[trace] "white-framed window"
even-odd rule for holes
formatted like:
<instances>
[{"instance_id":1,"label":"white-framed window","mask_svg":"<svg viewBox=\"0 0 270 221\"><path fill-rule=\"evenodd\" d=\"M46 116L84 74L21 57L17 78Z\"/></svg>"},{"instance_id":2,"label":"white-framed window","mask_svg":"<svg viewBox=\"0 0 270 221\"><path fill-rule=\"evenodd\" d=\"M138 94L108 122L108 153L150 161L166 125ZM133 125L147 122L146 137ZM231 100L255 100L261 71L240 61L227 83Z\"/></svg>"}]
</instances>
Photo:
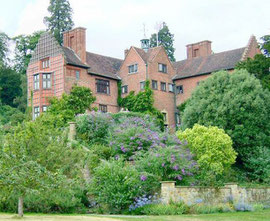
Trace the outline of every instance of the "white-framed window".
<instances>
[{"instance_id":1,"label":"white-framed window","mask_svg":"<svg viewBox=\"0 0 270 221\"><path fill-rule=\"evenodd\" d=\"M138 64L132 64L134 65L129 65L128 68L128 73L134 73L138 72Z\"/></svg>"},{"instance_id":2,"label":"white-framed window","mask_svg":"<svg viewBox=\"0 0 270 221\"><path fill-rule=\"evenodd\" d=\"M158 63L158 71L160 72L167 73L167 65L166 64Z\"/></svg>"},{"instance_id":3,"label":"white-framed window","mask_svg":"<svg viewBox=\"0 0 270 221\"><path fill-rule=\"evenodd\" d=\"M43 69L51 67L50 66L50 62L49 58L42 60L42 67Z\"/></svg>"},{"instance_id":4,"label":"white-framed window","mask_svg":"<svg viewBox=\"0 0 270 221\"><path fill-rule=\"evenodd\" d=\"M176 93L179 94L183 94L184 93L183 86L184 85L180 85L176 86Z\"/></svg>"},{"instance_id":5,"label":"white-framed window","mask_svg":"<svg viewBox=\"0 0 270 221\"><path fill-rule=\"evenodd\" d=\"M35 74L33 78L34 78L34 90L39 90L39 74Z\"/></svg>"},{"instance_id":6,"label":"white-framed window","mask_svg":"<svg viewBox=\"0 0 270 221\"><path fill-rule=\"evenodd\" d=\"M161 91L166 91L166 83L165 82L161 82Z\"/></svg>"},{"instance_id":7,"label":"white-framed window","mask_svg":"<svg viewBox=\"0 0 270 221\"><path fill-rule=\"evenodd\" d=\"M145 88L145 81L141 81L143 82L140 82L140 90L144 90Z\"/></svg>"},{"instance_id":8,"label":"white-framed window","mask_svg":"<svg viewBox=\"0 0 270 221\"><path fill-rule=\"evenodd\" d=\"M168 85L169 91L170 92L174 92L174 84L169 83Z\"/></svg>"},{"instance_id":9,"label":"white-framed window","mask_svg":"<svg viewBox=\"0 0 270 221\"><path fill-rule=\"evenodd\" d=\"M152 89L157 90L158 88L158 82L156 80L152 80Z\"/></svg>"},{"instance_id":10,"label":"white-framed window","mask_svg":"<svg viewBox=\"0 0 270 221\"><path fill-rule=\"evenodd\" d=\"M48 106L47 105L43 105L42 108L42 112L46 112L48 110Z\"/></svg>"},{"instance_id":11,"label":"white-framed window","mask_svg":"<svg viewBox=\"0 0 270 221\"><path fill-rule=\"evenodd\" d=\"M40 108L41 107L37 106L35 107L34 108L34 119L36 119L40 114Z\"/></svg>"},{"instance_id":12,"label":"white-framed window","mask_svg":"<svg viewBox=\"0 0 270 221\"><path fill-rule=\"evenodd\" d=\"M96 91L97 93L110 94L110 82L107 80L100 79L96 79Z\"/></svg>"},{"instance_id":13,"label":"white-framed window","mask_svg":"<svg viewBox=\"0 0 270 221\"><path fill-rule=\"evenodd\" d=\"M121 90L122 94L124 94L128 93L128 85L123 85L125 86L122 86Z\"/></svg>"},{"instance_id":14,"label":"white-framed window","mask_svg":"<svg viewBox=\"0 0 270 221\"><path fill-rule=\"evenodd\" d=\"M104 113L108 112L107 111L107 105L105 105L99 104L99 111L103 112Z\"/></svg>"},{"instance_id":15,"label":"white-framed window","mask_svg":"<svg viewBox=\"0 0 270 221\"><path fill-rule=\"evenodd\" d=\"M79 80L80 78L80 71L78 70L76 70L76 80Z\"/></svg>"},{"instance_id":16,"label":"white-framed window","mask_svg":"<svg viewBox=\"0 0 270 221\"><path fill-rule=\"evenodd\" d=\"M50 89L51 87L51 73L43 73L42 76L42 81L43 89Z\"/></svg>"}]
</instances>

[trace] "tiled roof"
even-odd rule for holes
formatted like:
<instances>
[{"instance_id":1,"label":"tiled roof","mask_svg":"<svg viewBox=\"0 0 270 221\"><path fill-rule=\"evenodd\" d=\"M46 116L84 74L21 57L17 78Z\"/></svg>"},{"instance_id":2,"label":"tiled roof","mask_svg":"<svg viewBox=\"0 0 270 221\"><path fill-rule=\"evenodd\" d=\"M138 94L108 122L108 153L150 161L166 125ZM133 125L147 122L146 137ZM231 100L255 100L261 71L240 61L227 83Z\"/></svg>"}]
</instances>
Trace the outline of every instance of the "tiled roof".
<instances>
[{"instance_id":1,"label":"tiled roof","mask_svg":"<svg viewBox=\"0 0 270 221\"><path fill-rule=\"evenodd\" d=\"M188 59L176 62L174 62L174 66L176 71L176 76L174 76L173 80L191 77L203 74L211 73L216 71L223 70L228 70L233 69L238 62L242 59L246 47L245 47L237 49L223 52L209 55L209 56L193 58L194 59Z\"/></svg>"},{"instance_id":2,"label":"tiled roof","mask_svg":"<svg viewBox=\"0 0 270 221\"><path fill-rule=\"evenodd\" d=\"M161 47L160 45L159 47L149 48L147 52L146 52L142 49L141 48L133 47L144 61L146 64L149 60L150 62L157 54L160 51Z\"/></svg>"},{"instance_id":3,"label":"tiled roof","mask_svg":"<svg viewBox=\"0 0 270 221\"><path fill-rule=\"evenodd\" d=\"M88 66L81 61L80 59L72 49L62 46L62 47L64 54L67 64L68 64L84 68L89 68L89 66Z\"/></svg>"},{"instance_id":4,"label":"tiled roof","mask_svg":"<svg viewBox=\"0 0 270 221\"><path fill-rule=\"evenodd\" d=\"M97 75L114 79L120 80L120 78L117 74L121 65L123 61L123 60L106 56L96 54L88 52L86 54L86 61L90 68L87 73L91 73Z\"/></svg>"}]
</instances>

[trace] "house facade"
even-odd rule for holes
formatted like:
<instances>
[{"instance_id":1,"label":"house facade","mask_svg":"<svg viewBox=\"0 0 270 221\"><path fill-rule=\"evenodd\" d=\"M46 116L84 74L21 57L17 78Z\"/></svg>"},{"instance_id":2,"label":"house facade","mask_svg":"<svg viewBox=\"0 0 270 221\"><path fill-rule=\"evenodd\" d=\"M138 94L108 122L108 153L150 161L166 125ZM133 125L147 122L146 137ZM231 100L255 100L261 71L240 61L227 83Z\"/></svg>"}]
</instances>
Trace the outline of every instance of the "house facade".
<instances>
[{"instance_id":1,"label":"house facade","mask_svg":"<svg viewBox=\"0 0 270 221\"><path fill-rule=\"evenodd\" d=\"M212 72L220 70L233 70L236 63L249 57L253 57L256 53L260 53L254 36L251 37L247 46L242 48L215 54L212 54L211 45L211 41L205 41L193 44L187 46L187 59L185 60L172 63L169 59L164 48L162 46L150 48L148 39L141 40L142 48L132 47L124 51L124 60L101 55L86 51L86 29L79 27L72 30L65 32L63 38L63 46L59 45L52 35L48 33L44 33L41 37L33 54L27 70L28 90L28 103L33 109L33 118L35 118L47 110L49 103L48 99L53 96L61 97L63 93L69 93L74 84L87 87L91 89L96 100L93 106L97 107L100 111L116 113L121 110L117 104L118 90L117 82L122 81L122 91L121 96L125 97L131 90L137 93L144 89L146 80L149 80L154 93L154 106L162 112L167 125L174 128L179 121L177 106L189 98L199 82L207 78Z\"/></svg>"}]
</instances>

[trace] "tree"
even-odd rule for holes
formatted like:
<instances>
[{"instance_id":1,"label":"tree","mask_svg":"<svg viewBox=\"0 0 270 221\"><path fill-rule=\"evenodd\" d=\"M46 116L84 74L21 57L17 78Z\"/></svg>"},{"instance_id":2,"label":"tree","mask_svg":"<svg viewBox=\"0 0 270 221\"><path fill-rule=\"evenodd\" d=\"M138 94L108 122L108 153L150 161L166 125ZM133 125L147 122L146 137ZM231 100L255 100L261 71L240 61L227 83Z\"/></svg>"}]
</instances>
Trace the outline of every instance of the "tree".
<instances>
[{"instance_id":1,"label":"tree","mask_svg":"<svg viewBox=\"0 0 270 221\"><path fill-rule=\"evenodd\" d=\"M74 148L67 144L67 136L60 130L52 127L52 125L45 125L37 119L35 122L26 122L16 127L13 133L6 136L4 144L0 143L0 185L1 191L15 194L18 198L18 213L20 217L23 216L23 200L26 195L36 192L41 192L49 189L53 189L56 191L59 189L70 189L75 183L78 178L82 176L81 171L83 164L84 156L84 152L82 148Z\"/></svg>"},{"instance_id":2,"label":"tree","mask_svg":"<svg viewBox=\"0 0 270 221\"><path fill-rule=\"evenodd\" d=\"M7 105L14 107L16 106L14 103L14 99L22 95L22 90L20 86L21 84L21 79L20 74L17 73L12 69L8 67L3 67L5 68L0 69L0 99L2 103L2 104Z\"/></svg>"},{"instance_id":3,"label":"tree","mask_svg":"<svg viewBox=\"0 0 270 221\"><path fill-rule=\"evenodd\" d=\"M118 100L119 106L126 108L130 111L135 112L146 113L156 117L156 118L159 122L162 129L164 126L164 119L162 114L159 110L154 107L154 101L153 92L151 88L150 87L150 83L148 79L145 84L145 89L144 91L140 91L136 96L134 91L130 91L129 95L124 98L118 97ZM118 87L121 88L121 84L119 84Z\"/></svg>"},{"instance_id":4,"label":"tree","mask_svg":"<svg viewBox=\"0 0 270 221\"><path fill-rule=\"evenodd\" d=\"M63 94L61 98L59 99L55 97L54 97L49 100L51 105L50 106L46 114L46 116L42 116L44 122L42 123L55 125L57 127L61 127L66 126L66 125L69 121L73 121L75 119L75 115L80 114L84 114L87 109L91 110L91 105L96 99L93 95L91 90L89 88L77 86L78 85L74 85L71 90L70 94ZM51 117L47 116L51 114Z\"/></svg>"},{"instance_id":5,"label":"tree","mask_svg":"<svg viewBox=\"0 0 270 221\"><path fill-rule=\"evenodd\" d=\"M36 46L41 35L45 31L37 31L30 35L21 35L17 36L12 39L15 43L15 53L14 64L15 70L19 73L25 74L29 63L33 52L36 47Z\"/></svg>"},{"instance_id":6,"label":"tree","mask_svg":"<svg viewBox=\"0 0 270 221\"><path fill-rule=\"evenodd\" d=\"M187 141L187 146L195 156L199 166L199 178L201 182L208 185L211 184L216 184L220 176L224 175L224 172L229 169L232 164L235 163L236 157L236 153L232 147L232 140L223 130L213 126L207 127L201 125L195 124L193 128L189 130L189 128L184 131L178 131L177 134L178 138L182 141Z\"/></svg>"},{"instance_id":7,"label":"tree","mask_svg":"<svg viewBox=\"0 0 270 221\"><path fill-rule=\"evenodd\" d=\"M0 68L7 65L6 64L8 59L7 58L7 54L9 50L8 49L8 44L9 38L5 33L0 31Z\"/></svg>"},{"instance_id":8,"label":"tree","mask_svg":"<svg viewBox=\"0 0 270 221\"><path fill-rule=\"evenodd\" d=\"M263 40L263 43L260 44L260 46L266 56L267 54L268 58L270 54L270 35L266 35L262 37L261 40Z\"/></svg>"},{"instance_id":9,"label":"tree","mask_svg":"<svg viewBox=\"0 0 270 221\"><path fill-rule=\"evenodd\" d=\"M165 49L167 53L170 60L174 62L175 60L174 54L175 50L174 46L173 48L174 35L170 33L169 29L166 23L164 22L163 21L162 28L159 30L158 35L158 43L159 47L160 45L164 46ZM150 47L156 47L157 45L157 34L155 33L156 34L152 34L150 40Z\"/></svg>"},{"instance_id":10,"label":"tree","mask_svg":"<svg viewBox=\"0 0 270 221\"><path fill-rule=\"evenodd\" d=\"M50 4L48 8L50 15L48 18L47 15L44 19L44 23L46 24L47 28L55 37L57 41L61 44L62 44L63 40L63 32L66 31L71 30L74 25L73 21L72 20L72 9L68 0L50 0Z\"/></svg>"},{"instance_id":11,"label":"tree","mask_svg":"<svg viewBox=\"0 0 270 221\"><path fill-rule=\"evenodd\" d=\"M258 54L256 55L255 55L253 59L251 58L247 58L247 60L239 62L236 66L236 69L245 69L251 74L253 74L260 80L263 87L269 89L270 91L270 58L265 56L266 55Z\"/></svg>"},{"instance_id":12,"label":"tree","mask_svg":"<svg viewBox=\"0 0 270 221\"><path fill-rule=\"evenodd\" d=\"M258 164L250 163L255 159L263 159L263 154L265 148L269 150L270 146L270 92L262 88L261 82L245 70L236 70L231 74L225 71L221 71L214 74L199 85L190 98L184 111L182 119L183 125L183 129L187 128L191 128L197 123L206 126L216 126L223 129L233 139L233 146L238 154L237 164L246 170L252 179L262 181L263 177L268 173L264 167L264 163Z\"/></svg>"}]
</instances>

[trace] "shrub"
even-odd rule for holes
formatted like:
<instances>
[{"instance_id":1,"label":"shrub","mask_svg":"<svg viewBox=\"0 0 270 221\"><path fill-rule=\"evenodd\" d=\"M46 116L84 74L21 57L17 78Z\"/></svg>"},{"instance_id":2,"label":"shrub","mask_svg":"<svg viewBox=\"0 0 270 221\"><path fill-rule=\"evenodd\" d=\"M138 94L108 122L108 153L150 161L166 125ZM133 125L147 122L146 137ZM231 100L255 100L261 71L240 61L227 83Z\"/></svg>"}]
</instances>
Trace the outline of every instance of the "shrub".
<instances>
[{"instance_id":1,"label":"shrub","mask_svg":"<svg viewBox=\"0 0 270 221\"><path fill-rule=\"evenodd\" d=\"M215 213L228 212L232 212L233 210L233 208L228 204L219 204L215 205L202 203L197 203L199 204L194 204L190 206L189 213L194 214L206 214Z\"/></svg>"},{"instance_id":2,"label":"shrub","mask_svg":"<svg viewBox=\"0 0 270 221\"><path fill-rule=\"evenodd\" d=\"M217 126L223 129L233 139L233 146L238 154L238 166L241 167L244 163L244 169L249 172L250 178L261 181L266 177L264 167L265 163L259 164L253 164L249 161L263 156L258 154L262 152L261 149L265 148L269 149L270 145L270 92L263 89L258 79L250 75L247 71L241 70L235 70L233 74L223 71L217 72L200 84L194 92L188 102L182 118L183 128L191 128L197 123L206 126Z\"/></svg>"},{"instance_id":3,"label":"shrub","mask_svg":"<svg viewBox=\"0 0 270 221\"><path fill-rule=\"evenodd\" d=\"M235 204L234 207L236 211L253 211L253 209L252 205L249 204L244 202L239 202Z\"/></svg>"},{"instance_id":4,"label":"shrub","mask_svg":"<svg viewBox=\"0 0 270 221\"><path fill-rule=\"evenodd\" d=\"M94 170L94 175L92 181L90 185L90 192L95 198L100 207L107 208L110 212L114 213L118 213L123 210L127 209L134 201L135 198L140 196L144 194L144 182L151 182L151 178L146 180L142 179L141 175L133 166L120 159L118 160L102 161L100 165Z\"/></svg>"},{"instance_id":5,"label":"shrub","mask_svg":"<svg viewBox=\"0 0 270 221\"><path fill-rule=\"evenodd\" d=\"M206 181L208 185L210 181L215 182L218 175L222 175L235 161L236 157L236 153L232 147L232 140L223 130L216 127L207 127L196 124L192 129L186 129L184 132L178 130L177 135L180 140L186 140L189 144L186 146L190 148L191 152L195 154L200 169L199 171L201 179Z\"/></svg>"},{"instance_id":6,"label":"shrub","mask_svg":"<svg viewBox=\"0 0 270 221\"><path fill-rule=\"evenodd\" d=\"M185 213L188 211L188 207L183 203L182 202L174 203L176 202L171 202L168 204L153 204L145 205L141 210L141 214L148 215L180 215Z\"/></svg>"},{"instance_id":7,"label":"shrub","mask_svg":"<svg viewBox=\"0 0 270 221\"><path fill-rule=\"evenodd\" d=\"M86 114L77 116L76 119L77 127L76 125L77 133L77 139L82 142L88 145L91 145L96 143L103 144L107 144L107 140L108 132L110 125L113 121L111 115L106 113L98 112L91 112L90 114Z\"/></svg>"},{"instance_id":8,"label":"shrub","mask_svg":"<svg viewBox=\"0 0 270 221\"><path fill-rule=\"evenodd\" d=\"M136 166L139 171L143 171L153 175L157 181L161 181L174 180L178 183L185 184L189 184L192 179L190 179L193 175L193 174L196 169L196 162L192 160L192 156L188 150L184 149L180 146L169 146L165 148L159 147L155 149L150 150L143 154L138 155L135 161ZM151 185L154 190L159 188L159 182L151 183Z\"/></svg>"}]
</instances>

